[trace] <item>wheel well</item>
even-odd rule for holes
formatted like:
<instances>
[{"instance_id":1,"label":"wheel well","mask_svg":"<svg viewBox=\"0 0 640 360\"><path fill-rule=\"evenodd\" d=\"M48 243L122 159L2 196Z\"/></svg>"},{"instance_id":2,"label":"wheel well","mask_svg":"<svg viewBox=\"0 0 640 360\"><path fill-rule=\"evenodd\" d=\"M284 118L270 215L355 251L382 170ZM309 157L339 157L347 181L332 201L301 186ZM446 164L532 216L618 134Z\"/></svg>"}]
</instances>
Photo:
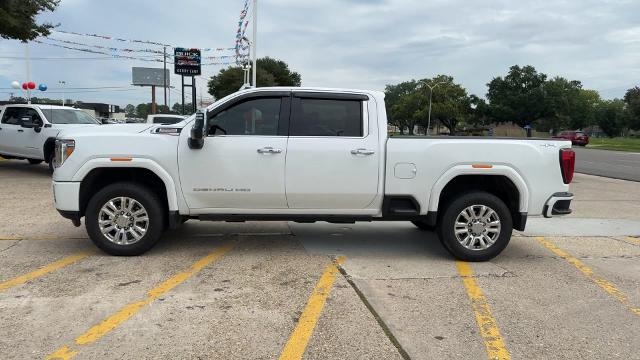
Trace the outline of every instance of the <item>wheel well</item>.
<instances>
[{"instance_id":1,"label":"wheel well","mask_svg":"<svg viewBox=\"0 0 640 360\"><path fill-rule=\"evenodd\" d=\"M55 150L55 138L48 138L45 142L43 149L43 150L44 159L47 163L49 159L49 155Z\"/></svg>"},{"instance_id":2,"label":"wheel well","mask_svg":"<svg viewBox=\"0 0 640 360\"><path fill-rule=\"evenodd\" d=\"M142 168L99 168L93 170L81 181L79 199L80 205L80 216L84 216L87 205L92 196L104 187L116 182L129 181L139 183L149 188L159 196L165 208L165 212L168 212L168 202L166 188L164 182L154 173L150 170Z\"/></svg>"},{"instance_id":3,"label":"wheel well","mask_svg":"<svg viewBox=\"0 0 640 360\"><path fill-rule=\"evenodd\" d=\"M439 214L445 213L441 209L458 194L472 190L485 191L494 195L501 199L507 206L510 210L512 216L514 228L519 229L525 227L519 210L520 194L516 186L508 177L501 175L460 175L451 180L440 193L438 209Z\"/></svg>"}]
</instances>

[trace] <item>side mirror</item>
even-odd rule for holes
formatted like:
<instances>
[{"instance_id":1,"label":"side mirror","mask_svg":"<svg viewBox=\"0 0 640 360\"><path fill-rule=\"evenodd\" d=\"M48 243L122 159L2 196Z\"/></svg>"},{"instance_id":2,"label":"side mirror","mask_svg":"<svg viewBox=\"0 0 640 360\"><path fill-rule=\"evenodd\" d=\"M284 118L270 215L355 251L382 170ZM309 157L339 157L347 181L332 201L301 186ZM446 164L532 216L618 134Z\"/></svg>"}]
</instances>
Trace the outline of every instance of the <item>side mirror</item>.
<instances>
[{"instance_id":1,"label":"side mirror","mask_svg":"<svg viewBox=\"0 0 640 360\"><path fill-rule=\"evenodd\" d=\"M36 122L34 122L33 118L29 117L30 116L26 116L21 118L21 127L26 128L35 128L36 126Z\"/></svg>"},{"instance_id":2,"label":"side mirror","mask_svg":"<svg viewBox=\"0 0 640 360\"><path fill-rule=\"evenodd\" d=\"M21 118L21 127L26 128L33 128L36 133L40 132L42 127L42 123L40 122L41 121L29 116L26 116Z\"/></svg>"},{"instance_id":3,"label":"side mirror","mask_svg":"<svg viewBox=\"0 0 640 360\"><path fill-rule=\"evenodd\" d=\"M195 116L196 116L195 123L191 130L190 136L188 142L189 147L192 149L202 149L204 143L205 121L205 115L202 111L198 111Z\"/></svg>"}]
</instances>

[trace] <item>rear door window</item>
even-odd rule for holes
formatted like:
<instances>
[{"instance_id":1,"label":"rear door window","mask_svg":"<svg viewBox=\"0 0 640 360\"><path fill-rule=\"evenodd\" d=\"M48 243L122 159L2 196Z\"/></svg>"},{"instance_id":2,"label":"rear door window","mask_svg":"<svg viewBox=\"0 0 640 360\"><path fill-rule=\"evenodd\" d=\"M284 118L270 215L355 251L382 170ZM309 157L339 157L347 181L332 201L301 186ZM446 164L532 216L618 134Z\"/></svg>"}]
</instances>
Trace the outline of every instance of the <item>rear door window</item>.
<instances>
[{"instance_id":1,"label":"rear door window","mask_svg":"<svg viewBox=\"0 0 640 360\"><path fill-rule=\"evenodd\" d=\"M356 100L329 99L303 98L296 98L293 103L294 109L290 132L290 136L318 136L341 137L363 137L363 127L362 100Z\"/></svg>"}]
</instances>

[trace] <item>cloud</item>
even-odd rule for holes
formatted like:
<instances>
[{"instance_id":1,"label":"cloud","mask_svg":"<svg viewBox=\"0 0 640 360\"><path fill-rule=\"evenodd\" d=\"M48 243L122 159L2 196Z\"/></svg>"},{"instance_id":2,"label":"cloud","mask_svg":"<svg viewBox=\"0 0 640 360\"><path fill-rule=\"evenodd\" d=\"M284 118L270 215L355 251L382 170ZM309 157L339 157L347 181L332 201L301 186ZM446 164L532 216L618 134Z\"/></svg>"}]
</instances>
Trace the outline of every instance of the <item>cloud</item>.
<instances>
[{"instance_id":1,"label":"cloud","mask_svg":"<svg viewBox=\"0 0 640 360\"><path fill-rule=\"evenodd\" d=\"M523 1L491 0L482 1L448 0L326 0L319 2L288 0L260 1L259 6L258 54L282 59L302 75L303 85L382 89L386 84L450 73L471 92L483 96L486 92L486 83L496 76L504 75L512 64L530 64L551 76L558 75L583 81L585 87L602 91L604 97L619 97L640 78L640 27L640 2L633 0L591 0ZM179 2L135 1L63 0L56 12L42 16L43 20L62 24L61 29L80 32L109 34L126 38L145 39L188 47L221 47L232 46L242 1L207 1L187 0ZM130 86L130 67L150 65L138 60L34 60L33 77L54 87L58 80L67 80L68 86L83 87L112 86ZM23 44L3 39L0 43L0 79L23 79L25 71L23 61L5 58L23 56ZM121 105L149 101L150 89L73 94L75 98L87 101L103 101ZM33 57L96 57L92 55L33 44ZM104 41L69 36L55 35L68 40L100 44ZM215 74L220 67L205 67L205 77ZM205 78L198 78L199 91L205 90ZM107 44L124 47L130 44L113 42ZM171 83L179 85L179 77L174 76ZM174 89L171 102L179 100Z\"/></svg>"}]
</instances>

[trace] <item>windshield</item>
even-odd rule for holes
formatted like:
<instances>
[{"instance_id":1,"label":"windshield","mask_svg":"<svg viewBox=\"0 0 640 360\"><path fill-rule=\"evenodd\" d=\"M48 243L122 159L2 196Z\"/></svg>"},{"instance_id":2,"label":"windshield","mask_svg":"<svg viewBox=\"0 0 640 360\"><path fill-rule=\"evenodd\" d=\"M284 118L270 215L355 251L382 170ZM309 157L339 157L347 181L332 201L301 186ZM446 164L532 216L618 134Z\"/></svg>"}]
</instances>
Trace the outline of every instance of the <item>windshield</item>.
<instances>
[{"instance_id":1,"label":"windshield","mask_svg":"<svg viewBox=\"0 0 640 360\"><path fill-rule=\"evenodd\" d=\"M46 117L48 121L54 124L100 124L97 120L83 111L79 110L71 109L44 109L42 110Z\"/></svg>"},{"instance_id":2,"label":"windshield","mask_svg":"<svg viewBox=\"0 0 640 360\"><path fill-rule=\"evenodd\" d=\"M179 117L156 117L153 119L153 123L162 124L175 124L184 120L183 118Z\"/></svg>"}]
</instances>

